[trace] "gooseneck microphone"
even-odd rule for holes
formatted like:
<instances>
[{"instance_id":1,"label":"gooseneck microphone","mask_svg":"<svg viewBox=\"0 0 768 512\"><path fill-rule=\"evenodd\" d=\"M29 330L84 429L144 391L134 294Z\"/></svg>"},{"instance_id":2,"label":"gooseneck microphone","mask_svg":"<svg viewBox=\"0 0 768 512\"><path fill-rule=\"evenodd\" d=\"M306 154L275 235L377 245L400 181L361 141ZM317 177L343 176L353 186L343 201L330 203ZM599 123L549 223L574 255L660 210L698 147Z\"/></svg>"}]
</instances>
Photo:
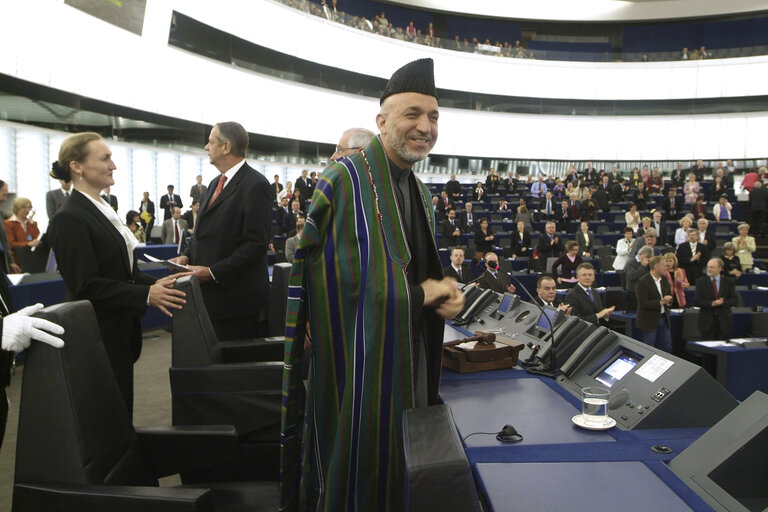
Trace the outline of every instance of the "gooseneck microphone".
<instances>
[{"instance_id":1,"label":"gooseneck microphone","mask_svg":"<svg viewBox=\"0 0 768 512\"><path fill-rule=\"evenodd\" d=\"M537 302L521 282L511 274L509 274L510 279L514 281L524 292L534 306L539 310L542 315L546 318L550 333L550 350L547 355L546 362L544 360L541 365L527 367L526 372L555 378L559 372L556 367L555 346L555 329L553 325L552 320L545 312L544 308ZM536 352L533 352L527 361L532 361Z\"/></svg>"}]
</instances>

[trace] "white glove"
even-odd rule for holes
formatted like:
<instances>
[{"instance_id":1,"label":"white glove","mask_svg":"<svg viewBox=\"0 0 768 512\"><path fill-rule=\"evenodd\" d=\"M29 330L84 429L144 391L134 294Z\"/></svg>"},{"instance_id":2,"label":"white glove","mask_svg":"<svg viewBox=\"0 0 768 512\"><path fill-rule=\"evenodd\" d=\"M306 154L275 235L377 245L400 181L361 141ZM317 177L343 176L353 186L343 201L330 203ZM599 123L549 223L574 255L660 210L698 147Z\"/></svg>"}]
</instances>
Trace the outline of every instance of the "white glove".
<instances>
[{"instance_id":1,"label":"white glove","mask_svg":"<svg viewBox=\"0 0 768 512\"><path fill-rule=\"evenodd\" d=\"M32 338L44 342L56 348L64 347L64 341L44 331L59 335L64 333L64 328L52 322L39 318L30 317L45 307L39 303L25 308L17 312L4 317L2 324L2 350L19 353L30 346Z\"/></svg>"}]
</instances>

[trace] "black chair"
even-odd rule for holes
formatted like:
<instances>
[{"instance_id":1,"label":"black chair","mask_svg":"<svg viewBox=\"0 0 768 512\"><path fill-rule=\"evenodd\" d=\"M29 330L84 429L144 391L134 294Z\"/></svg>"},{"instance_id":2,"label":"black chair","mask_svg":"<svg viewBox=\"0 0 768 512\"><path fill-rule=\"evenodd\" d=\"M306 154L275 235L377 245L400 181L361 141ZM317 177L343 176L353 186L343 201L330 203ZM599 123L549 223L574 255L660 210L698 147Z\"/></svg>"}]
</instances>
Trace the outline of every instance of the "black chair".
<instances>
[{"instance_id":1,"label":"black chair","mask_svg":"<svg viewBox=\"0 0 768 512\"><path fill-rule=\"evenodd\" d=\"M698 326L698 320L700 312L699 310L691 309L685 309L682 316L682 338L687 341L695 341L703 339Z\"/></svg>"},{"instance_id":2,"label":"black chair","mask_svg":"<svg viewBox=\"0 0 768 512\"><path fill-rule=\"evenodd\" d=\"M268 335L275 336L283 337L285 330L285 326L287 299L290 272L292 264L289 261L284 263L277 263L272 266L272 277L270 289L270 298L268 312ZM283 355L281 351L279 359L283 359Z\"/></svg>"},{"instance_id":3,"label":"black chair","mask_svg":"<svg viewBox=\"0 0 768 512\"><path fill-rule=\"evenodd\" d=\"M750 315L750 327L748 332L750 337L765 337L768 332L768 313L761 312L759 313L756 312Z\"/></svg>"},{"instance_id":4,"label":"black chair","mask_svg":"<svg viewBox=\"0 0 768 512\"><path fill-rule=\"evenodd\" d=\"M185 482L218 479L277 479L279 466L279 447L284 337L219 342L213 330L196 276L186 276L176 281L176 288L186 292L186 303L182 309L173 314L172 365L169 370L172 399L172 422L173 426L196 425L233 425L240 434L241 455L236 463L218 466L205 471L187 472L181 475Z\"/></svg>"},{"instance_id":5,"label":"black chair","mask_svg":"<svg viewBox=\"0 0 768 512\"><path fill-rule=\"evenodd\" d=\"M91 304L85 300L48 307L37 315L65 327L64 348L56 349L41 343L35 343L27 350L20 406L13 502L13 512L49 510L74 511L150 511L275 510L278 502L278 486L272 482L235 482L175 488L158 487L158 478L175 474L194 468L226 463L237 458L239 451L237 433L232 426L181 428L160 428L134 429L109 363Z\"/></svg>"}]
</instances>

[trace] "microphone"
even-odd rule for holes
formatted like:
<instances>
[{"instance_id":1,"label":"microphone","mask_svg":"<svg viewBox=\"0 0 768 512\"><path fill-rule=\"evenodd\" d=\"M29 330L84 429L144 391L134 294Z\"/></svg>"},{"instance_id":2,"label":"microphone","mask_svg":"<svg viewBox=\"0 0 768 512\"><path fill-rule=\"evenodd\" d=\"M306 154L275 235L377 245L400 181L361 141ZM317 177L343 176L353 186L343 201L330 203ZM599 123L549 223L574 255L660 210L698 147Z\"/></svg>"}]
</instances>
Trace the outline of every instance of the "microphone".
<instances>
[{"instance_id":1,"label":"microphone","mask_svg":"<svg viewBox=\"0 0 768 512\"><path fill-rule=\"evenodd\" d=\"M531 366L534 362L536 355L540 349L540 345L532 344L534 343L530 342L525 346L532 349L532 350L528 358L523 361L522 362L523 365L527 365L531 364Z\"/></svg>"}]
</instances>

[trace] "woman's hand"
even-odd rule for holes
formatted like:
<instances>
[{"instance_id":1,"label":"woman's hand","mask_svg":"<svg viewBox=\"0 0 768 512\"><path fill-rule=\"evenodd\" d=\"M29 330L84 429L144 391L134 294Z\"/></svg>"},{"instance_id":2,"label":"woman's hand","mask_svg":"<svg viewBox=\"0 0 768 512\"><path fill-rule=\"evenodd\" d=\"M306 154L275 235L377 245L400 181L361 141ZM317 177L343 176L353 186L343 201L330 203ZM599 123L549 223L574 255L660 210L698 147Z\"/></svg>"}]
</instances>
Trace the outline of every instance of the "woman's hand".
<instances>
[{"instance_id":1,"label":"woman's hand","mask_svg":"<svg viewBox=\"0 0 768 512\"><path fill-rule=\"evenodd\" d=\"M180 310L186 302L185 298L186 294L183 292L174 288L175 283L178 277L189 274L175 274L160 279L153 284L150 288L149 297L150 305L156 307L171 318L173 315L170 309Z\"/></svg>"}]
</instances>

